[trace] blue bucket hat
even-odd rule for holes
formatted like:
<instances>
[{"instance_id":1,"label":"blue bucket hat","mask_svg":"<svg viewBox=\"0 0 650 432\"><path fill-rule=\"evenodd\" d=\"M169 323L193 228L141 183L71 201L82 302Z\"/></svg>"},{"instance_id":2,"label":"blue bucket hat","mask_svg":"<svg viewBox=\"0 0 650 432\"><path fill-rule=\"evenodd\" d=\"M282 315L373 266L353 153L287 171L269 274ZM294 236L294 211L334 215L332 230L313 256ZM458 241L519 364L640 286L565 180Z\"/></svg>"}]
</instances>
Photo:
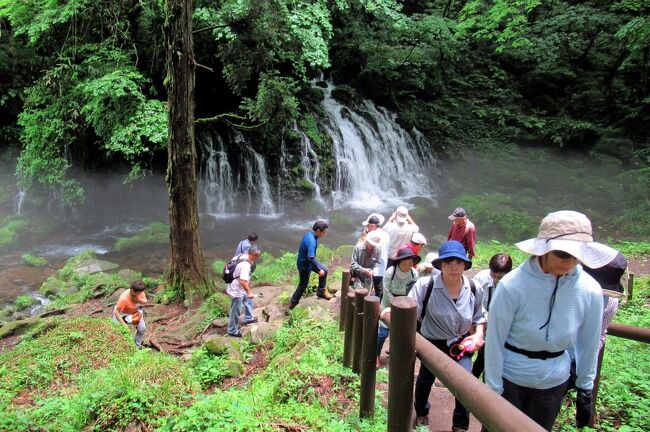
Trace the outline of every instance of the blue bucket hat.
<instances>
[{"instance_id":1,"label":"blue bucket hat","mask_svg":"<svg viewBox=\"0 0 650 432\"><path fill-rule=\"evenodd\" d=\"M465 249L461 243L455 240L450 240L445 242L440 246L439 250L439 254L438 258L432 261L432 264L436 269L440 269L441 263L443 261L450 258L455 258L461 260L465 262L465 270L471 269L472 265L472 261L468 259L467 254Z\"/></svg>"}]
</instances>

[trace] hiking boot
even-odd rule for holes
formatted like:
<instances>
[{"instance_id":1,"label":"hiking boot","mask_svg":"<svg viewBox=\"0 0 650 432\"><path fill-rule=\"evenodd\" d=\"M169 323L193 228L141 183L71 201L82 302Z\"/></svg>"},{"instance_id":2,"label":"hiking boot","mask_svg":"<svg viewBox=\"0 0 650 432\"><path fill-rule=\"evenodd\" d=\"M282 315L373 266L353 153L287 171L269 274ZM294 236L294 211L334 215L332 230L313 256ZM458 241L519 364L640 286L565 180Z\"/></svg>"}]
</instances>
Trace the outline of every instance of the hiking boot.
<instances>
[{"instance_id":1,"label":"hiking boot","mask_svg":"<svg viewBox=\"0 0 650 432\"><path fill-rule=\"evenodd\" d=\"M258 318L256 317L252 318L254 319L244 321L244 325L246 325L256 323L258 322Z\"/></svg>"},{"instance_id":2,"label":"hiking boot","mask_svg":"<svg viewBox=\"0 0 650 432\"><path fill-rule=\"evenodd\" d=\"M233 333L227 332L228 336L238 338L242 338L242 336L243 336L241 332Z\"/></svg>"},{"instance_id":3,"label":"hiking boot","mask_svg":"<svg viewBox=\"0 0 650 432\"><path fill-rule=\"evenodd\" d=\"M416 419L415 426L428 426L429 424L429 420L428 416L417 416Z\"/></svg>"},{"instance_id":4,"label":"hiking boot","mask_svg":"<svg viewBox=\"0 0 650 432\"><path fill-rule=\"evenodd\" d=\"M332 298L332 295L325 289L321 290L320 289L317 293L317 297L320 298L324 299L329 300Z\"/></svg>"}]
</instances>

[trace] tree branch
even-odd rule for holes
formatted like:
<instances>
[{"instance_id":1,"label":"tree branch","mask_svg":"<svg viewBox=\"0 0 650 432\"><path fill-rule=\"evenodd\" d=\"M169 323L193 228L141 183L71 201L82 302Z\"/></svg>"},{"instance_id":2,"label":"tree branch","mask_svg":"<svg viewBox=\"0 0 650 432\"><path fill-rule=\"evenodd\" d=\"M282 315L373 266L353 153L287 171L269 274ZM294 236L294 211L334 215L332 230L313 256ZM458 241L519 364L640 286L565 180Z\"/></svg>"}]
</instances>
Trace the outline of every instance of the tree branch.
<instances>
[{"instance_id":1,"label":"tree branch","mask_svg":"<svg viewBox=\"0 0 650 432\"><path fill-rule=\"evenodd\" d=\"M217 24L219 25L214 25L210 26L195 30L191 33L195 34L198 33L205 31L211 30L217 28L222 28L229 27L229 25L227 24Z\"/></svg>"}]
</instances>

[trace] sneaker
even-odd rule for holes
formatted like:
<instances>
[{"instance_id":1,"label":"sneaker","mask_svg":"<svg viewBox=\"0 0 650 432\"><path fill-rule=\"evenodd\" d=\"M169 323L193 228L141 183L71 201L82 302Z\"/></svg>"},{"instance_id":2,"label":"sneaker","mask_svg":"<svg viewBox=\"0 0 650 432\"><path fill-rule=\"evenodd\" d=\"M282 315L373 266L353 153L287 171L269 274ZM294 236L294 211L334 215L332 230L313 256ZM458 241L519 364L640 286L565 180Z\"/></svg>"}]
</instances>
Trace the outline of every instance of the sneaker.
<instances>
[{"instance_id":1,"label":"sneaker","mask_svg":"<svg viewBox=\"0 0 650 432\"><path fill-rule=\"evenodd\" d=\"M332 296L326 289L321 290L323 291L318 291L317 293L317 297L320 298L324 299L329 300L333 297Z\"/></svg>"},{"instance_id":2,"label":"sneaker","mask_svg":"<svg viewBox=\"0 0 650 432\"><path fill-rule=\"evenodd\" d=\"M227 332L228 336L237 338L241 338L243 336L241 332L233 333Z\"/></svg>"},{"instance_id":3,"label":"sneaker","mask_svg":"<svg viewBox=\"0 0 650 432\"><path fill-rule=\"evenodd\" d=\"M258 318L256 317L255 317L251 320L244 321L245 326L246 325L256 323L258 322Z\"/></svg>"},{"instance_id":4,"label":"sneaker","mask_svg":"<svg viewBox=\"0 0 650 432\"><path fill-rule=\"evenodd\" d=\"M415 425L418 426L428 426L429 424L429 420L428 416L417 416L416 419Z\"/></svg>"}]
</instances>

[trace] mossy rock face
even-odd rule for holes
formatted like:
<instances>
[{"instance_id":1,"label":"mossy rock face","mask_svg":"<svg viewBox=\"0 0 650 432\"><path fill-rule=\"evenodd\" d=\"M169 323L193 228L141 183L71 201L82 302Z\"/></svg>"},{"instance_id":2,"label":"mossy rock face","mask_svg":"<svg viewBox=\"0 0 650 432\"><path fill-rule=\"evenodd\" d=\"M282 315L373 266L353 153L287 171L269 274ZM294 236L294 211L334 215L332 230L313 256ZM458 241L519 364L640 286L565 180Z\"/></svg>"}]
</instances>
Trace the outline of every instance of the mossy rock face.
<instances>
[{"instance_id":1,"label":"mossy rock face","mask_svg":"<svg viewBox=\"0 0 650 432\"><path fill-rule=\"evenodd\" d=\"M39 318L36 317L32 318L7 322L4 326L0 327L0 339L23 333L34 326L42 320Z\"/></svg>"},{"instance_id":2,"label":"mossy rock face","mask_svg":"<svg viewBox=\"0 0 650 432\"><path fill-rule=\"evenodd\" d=\"M90 257L85 257L74 264L72 269L74 274L78 276L93 274L107 271L112 270L119 268L119 265L115 263Z\"/></svg>"},{"instance_id":3,"label":"mossy rock face","mask_svg":"<svg viewBox=\"0 0 650 432\"><path fill-rule=\"evenodd\" d=\"M54 277L50 277L44 281L39 290L41 294L49 298L54 298L62 296L68 289L69 286L67 282L61 280Z\"/></svg>"},{"instance_id":4,"label":"mossy rock face","mask_svg":"<svg viewBox=\"0 0 650 432\"><path fill-rule=\"evenodd\" d=\"M44 267L48 265L48 261L44 258L37 256L36 256L29 254L25 254L20 257L25 261L26 265L27 264L34 267Z\"/></svg>"},{"instance_id":5,"label":"mossy rock face","mask_svg":"<svg viewBox=\"0 0 650 432\"><path fill-rule=\"evenodd\" d=\"M142 278L142 273L129 269L123 269L118 271L117 275L130 285L135 281L143 279Z\"/></svg>"},{"instance_id":6,"label":"mossy rock face","mask_svg":"<svg viewBox=\"0 0 650 432\"><path fill-rule=\"evenodd\" d=\"M22 295L15 298L14 302L14 306L18 312L26 309L28 308L37 302L34 298L28 295Z\"/></svg>"},{"instance_id":7,"label":"mossy rock face","mask_svg":"<svg viewBox=\"0 0 650 432\"><path fill-rule=\"evenodd\" d=\"M315 188L314 184L306 179L300 179L302 180L298 181L297 187L303 191L309 193L314 192Z\"/></svg>"},{"instance_id":8,"label":"mossy rock face","mask_svg":"<svg viewBox=\"0 0 650 432\"><path fill-rule=\"evenodd\" d=\"M211 354L217 356L222 356L226 355L231 347L228 338L224 337L217 337L206 341L205 346L206 350Z\"/></svg>"}]
</instances>

